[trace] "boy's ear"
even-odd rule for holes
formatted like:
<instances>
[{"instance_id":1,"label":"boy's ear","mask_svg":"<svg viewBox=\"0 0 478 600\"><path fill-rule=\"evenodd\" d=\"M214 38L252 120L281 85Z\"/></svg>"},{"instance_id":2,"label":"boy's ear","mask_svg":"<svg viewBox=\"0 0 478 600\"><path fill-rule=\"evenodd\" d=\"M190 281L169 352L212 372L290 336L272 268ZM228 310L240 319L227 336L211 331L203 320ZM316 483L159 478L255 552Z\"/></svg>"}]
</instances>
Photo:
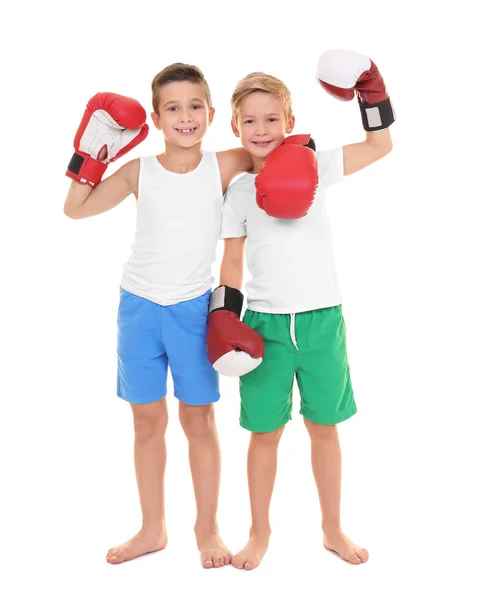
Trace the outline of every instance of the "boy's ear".
<instances>
[{"instance_id":1,"label":"boy's ear","mask_svg":"<svg viewBox=\"0 0 478 600\"><path fill-rule=\"evenodd\" d=\"M295 125L295 116L293 115L291 115L291 117L287 123L286 129L286 133L289 134L292 132Z\"/></svg>"},{"instance_id":2,"label":"boy's ear","mask_svg":"<svg viewBox=\"0 0 478 600\"><path fill-rule=\"evenodd\" d=\"M231 120L231 126L232 130L236 137L240 137L240 133L236 125L234 120Z\"/></svg>"},{"instance_id":3,"label":"boy's ear","mask_svg":"<svg viewBox=\"0 0 478 600\"><path fill-rule=\"evenodd\" d=\"M215 114L215 110L214 108L210 108L209 113L209 126L212 122Z\"/></svg>"},{"instance_id":4,"label":"boy's ear","mask_svg":"<svg viewBox=\"0 0 478 600\"><path fill-rule=\"evenodd\" d=\"M161 130L161 122L160 118L158 114L154 112L152 112L151 115L152 120L155 126L158 130Z\"/></svg>"}]
</instances>

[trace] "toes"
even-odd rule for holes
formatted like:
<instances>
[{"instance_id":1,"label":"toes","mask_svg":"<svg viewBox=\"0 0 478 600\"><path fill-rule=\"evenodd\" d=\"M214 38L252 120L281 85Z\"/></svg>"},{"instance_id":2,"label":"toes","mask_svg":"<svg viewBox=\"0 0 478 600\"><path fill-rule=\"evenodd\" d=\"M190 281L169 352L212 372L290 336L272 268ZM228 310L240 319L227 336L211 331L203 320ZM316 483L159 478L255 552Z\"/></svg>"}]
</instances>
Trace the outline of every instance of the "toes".
<instances>
[{"instance_id":1,"label":"toes","mask_svg":"<svg viewBox=\"0 0 478 600\"><path fill-rule=\"evenodd\" d=\"M257 565L253 562L251 561L247 561L244 566L244 567L246 570L250 570L254 569Z\"/></svg>"},{"instance_id":2,"label":"toes","mask_svg":"<svg viewBox=\"0 0 478 600\"><path fill-rule=\"evenodd\" d=\"M204 568L208 569L213 567L214 566L212 558L209 556L205 556L204 558L203 556L202 564Z\"/></svg>"},{"instance_id":3,"label":"toes","mask_svg":"<svg viewBox=\"0 0 478 600\"><path fill-rule=\"evenodd\" d=\"M213 562L215 568L218 568L224 566L224 558L222 557L214 557Z\"/></svg>"},{"instance_id":4,"label":"toes","mask_svg":"<svg viewBox=\"0 0 478 600\"><path fill-rule=\"evenodd\" d=\"M244 567L244 562L240 557L236 556L234 556L231 561L231 562L233 566L234 567L238 569L243 569Z\"/></svg>"},{"instance_id":5,"label":"toes","mask_svg":"<svg viewBox=\"0 0 478 600\"><path fill-rule=\"evenodd\" d=\"M369 557L368 551L366 549L362 549L356 552L357 556L361 559L361 562L367 562Z\"/></svg>"},{"instance_id":6,"label":"toes","mask_svg":"<svg viewBox=\"0 0 478 600\"><path fill-rule=\"evenodd\" d=\"M112 564L117 564L121 562L123 562L121 555L121 554L117 553L119 554L112 554L108 556L107 557L107 561Z\"/></svg>"}]
</instances>

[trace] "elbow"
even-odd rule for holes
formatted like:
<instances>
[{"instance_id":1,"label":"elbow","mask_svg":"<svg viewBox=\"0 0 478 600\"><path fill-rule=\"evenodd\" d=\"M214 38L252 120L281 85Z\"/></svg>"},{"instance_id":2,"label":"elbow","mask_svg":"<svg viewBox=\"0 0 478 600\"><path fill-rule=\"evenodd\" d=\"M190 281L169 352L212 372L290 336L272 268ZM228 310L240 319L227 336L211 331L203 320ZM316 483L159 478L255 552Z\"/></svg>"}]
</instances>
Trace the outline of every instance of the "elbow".
<instances>
[{"instance_id":1,"label":"elbow","mask_svg":"<svg viewBox=\"0 0 478 600\"><path fill-rule=\"evenodd\" d=\"M384 155L386 155L388 154L392 151L393 147L393 143L391 139L389 139L389 141L384 150Z\"/></svg>"},{"instance_id":2,"label":"elbow","mask_svg":"<svg viewBox=\"0 0 478 600\"><path fill-rule=\"evenodd\" d=\"M72 219L76 220L80 218L81 218L79 214L74 212L71 212L66 206L64 209L64 215L69 218Z\"/></svg>"},{"instance_id":3,"label":"elbow","mask_svg":"<svg viewBox=\"0 0 478 600\"><path fill-rule=\"evenodd\" d=\"M386 141L387 142L380 145L378 149L378 159L382 158L386 156L392 151L393 147L393 143L392 143L391 139Z\"/></svg>"}]
</instances>

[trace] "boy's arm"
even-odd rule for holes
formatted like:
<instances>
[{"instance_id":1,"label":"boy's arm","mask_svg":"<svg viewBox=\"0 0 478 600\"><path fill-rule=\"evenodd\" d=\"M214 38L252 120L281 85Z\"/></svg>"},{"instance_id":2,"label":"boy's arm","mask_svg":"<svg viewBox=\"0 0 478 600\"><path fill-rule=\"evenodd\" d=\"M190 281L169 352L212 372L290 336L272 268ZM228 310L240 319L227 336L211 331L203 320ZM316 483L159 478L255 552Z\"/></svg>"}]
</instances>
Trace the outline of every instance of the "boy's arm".
<instances>
[{"instance_id":1,"label":"boy's arm","mask_svg":"<svg viewBox=\"0 0 478 600\"><path fill-rule=\"evenodd\" d=\"M383 130L374 132L366 132L366 140L362 142L344 146L343 150L344 170L344 175L349 175L358 171L387 155L392 149L392 141L389 128Z\"/></svg>"},{"instance_id":2,"label":"boy's arm","mask_svg":"<svg viewBox=\"0 0 478 600\"><path fill-rule=\"evenodd\" d=\"M64 213L69 217L75 219L79 219L100 214L118 205L128 196L132 193L137 197L138 189L139 159L136 159L124 165L109 177L102 181L93 189L87 185L72 181L64 205Z\"/></svg>"},{"instance_id":3,"label":"boy's arm","mask_svg":"<svg viewBox=\"0 0 478 600\"><path fill-rule=\"evenodd\" d=\"M237 175L244 172L249 171L253 168L251 155L243 147L220 152L216 154L218 160L224 194L232 179Z\"/></svg>"},{"instance_id":4,"label":"boy's arm","mask_svg":"<svg viewBox=\"0 0 478 600\"><path fill-rule=\"evenodd\" d=\"M366 140L360 143L348 145L343 148L344 170L344 175L348 175L361 169L388 154L392 149L392 144L389 127L395 120L395 114L382 77L376 65L367 57L355 52L344 50L331 50L326 52L320 57L317 68L316 79L327 92L336 98L343 101L348 101L358 98L363 126L366 132Z\"/></svg>"},{"instance_id":5,"label":"boy's arm","mask_svg":"<svg viewBox=\"0 0 478 600\"><path fill-rule=\"evenodd\" d=\"M232 238L226 238L224 241L224 252L220 270L220 285L225 285L236 289L241 290L242 286L243 273L244 251L246 237Z\"/></svg>"},{"instance_id":6,"label":"boy's arm","mask_svg":"<svg viewBox=\"0 0 478 600\"><path fill-rule=\"evenodd\" d=\"M209 306L209 318L207 336L208 357L214 369L224 376L239 376L244 375L259 366L264 356L264 342L258 333L240 320L243 302L243 296L240 290L242 283L244 245L246 237L225 238L224 254L221 266L220 284L211 294Z\"/></svg>"}]
</instances>

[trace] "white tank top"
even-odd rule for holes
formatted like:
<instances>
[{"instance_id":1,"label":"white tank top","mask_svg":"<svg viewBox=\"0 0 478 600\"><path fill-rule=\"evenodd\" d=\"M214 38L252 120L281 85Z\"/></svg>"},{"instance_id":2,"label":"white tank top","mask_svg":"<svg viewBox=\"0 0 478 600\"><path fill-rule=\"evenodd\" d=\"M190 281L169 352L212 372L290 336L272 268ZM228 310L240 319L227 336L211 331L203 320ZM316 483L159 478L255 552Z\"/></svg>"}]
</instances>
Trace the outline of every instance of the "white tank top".
<instances>
[{"instance_id":1,"label":"white tank top","mask_svg":"<svg viewBox=\"0 0 478 600\"><path fill-rule=\"evenodd\" d=\"M191 172L180 174L167 171L154 156L140 158L138 189L136 233L130 257L124 268L121 286L127 291L162 305L169 305L198 297L209 289L214 281L211 270L219 234L223 198L220 172L216 154L209 151L203 151L202 159L197 167Z\"/></svg>"}]
</instances>

